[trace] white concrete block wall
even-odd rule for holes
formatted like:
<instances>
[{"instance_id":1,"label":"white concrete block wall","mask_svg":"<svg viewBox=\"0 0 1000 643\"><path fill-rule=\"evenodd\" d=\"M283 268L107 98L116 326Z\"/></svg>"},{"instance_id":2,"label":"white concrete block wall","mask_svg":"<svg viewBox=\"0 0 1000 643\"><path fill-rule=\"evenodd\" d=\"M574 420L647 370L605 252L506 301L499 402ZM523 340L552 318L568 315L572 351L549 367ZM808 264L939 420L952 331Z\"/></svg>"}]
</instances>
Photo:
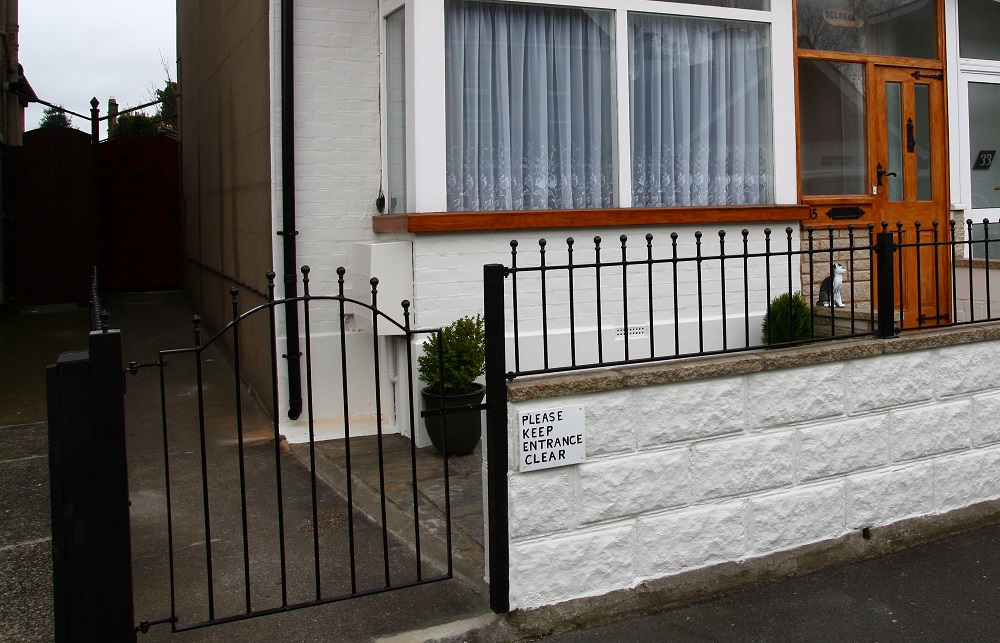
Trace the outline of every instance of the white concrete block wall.
<instances>
[{"instance_id":1,"label":"white concrete block wall","mask_svg":"<svg viewBox=\"0 0 1000 643\"><path fill-rule=\"evenodd\" d=\"M602 393L574 395L510 403L510 497L511 607L529 609L581 597L595 596L708 565L749 559L836 538L855 530L948 511L1000 497L1000 382L986 374L1000 356L1000 341L987 341L701 381L633 387ZM586 408L587 461L578 465L526 473L518 472L518 413L580 404Z\"/></svg>"}]
</instances>

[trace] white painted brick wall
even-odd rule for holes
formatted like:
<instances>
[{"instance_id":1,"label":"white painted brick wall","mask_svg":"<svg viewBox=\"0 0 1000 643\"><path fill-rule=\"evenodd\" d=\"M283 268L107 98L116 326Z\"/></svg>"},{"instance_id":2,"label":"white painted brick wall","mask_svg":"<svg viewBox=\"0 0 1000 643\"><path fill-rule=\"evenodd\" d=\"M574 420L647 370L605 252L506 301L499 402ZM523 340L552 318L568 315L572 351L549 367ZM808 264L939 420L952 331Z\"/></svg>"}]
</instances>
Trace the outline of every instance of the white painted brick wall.
<instances>
[{"instance_id":1,"label":"white painted brick wall","mask_svg":"<svg viewBox=\"0 0 1000 643\"><path fill-rule=\"evenodd\" d=\"M620 235L627 234L627 256L630 261L645 261L648 256L645 233L653 234L653 259L672 257L671 232L678 232L678 257L696 257L696 232L703 228L702 257L719 255L718 226L688 226L616 228L421 234L414 237L414 306L416 325L426 327L447 324L459 316L479 313L483 310L482 267L488 263L512 264L510 240L517 239L517 267L531 267L540 265L539 239L546 239L545 265L566 265L569 260L566 238L575 238L573 260L575 266L595 262L594 237L601 236L601 262L621 261ZM717 259L705 261L702 267L701 315L706 330L700 338L697 327L699 316L697 274L694 262L682 263L678 270L678 303L676 321L681 330L680 351L693 354L703 347L705 351L722 349L722 285L725 284L727 347L759 345L761 320L768 304L767 277L770 273L771 297L787 290L789 273L786 256L772 257L769 272L761 258L749 261L748 280L744 281L742 260L728 258L724 282ZM596 289L597 276L595 268L579 268L574 271L573 292L577 364L598 362L598 324L603 342L603 361L624 359L625 341L614 336L625 323L622 270L606 266L600 271L602 315L598 321ZM517 280L521 371L544 367L542 335L543 321L539 273L518 273ZM567 271L547 273L545 320L548 326L550 365L572 363L569 332L570 291ZM653 333L656 355L673 354L675 316L673 290L674 268L670 264L653 267ZM645 264L627 268L628 326L645 326L646 336L627 340L631 357L649 354L649 275ZM741 224L728 225L726 255L742 252ZM764 224L749 225L749 252L764 251ZM749 292L749 339L744 326L744 289ZM506 309L513 310L512 280L507 281ZM792 263L793 289L799 290L797 261ZM784 250L784 239L772 242L772 251ZM507 319L508 336L513 332L513 313Z\"/></svg>"},{"instance_id":2,"label":"white painted brick wall","mask_svg":"<svg viewBox=\"0 0 1000 643\"><path fill-rule=\"evenodd\" d=\"M314 268L312 276L314 292L332 295L336 290L336 267L349 265L352 242L374 240L371 222L381 177L379 94L379 50L377 5L359 0L296 0L294 9L296 192L297 258L300 265L307 264ZM281 188L280 1L274 0L271 5L272 23L272 143L275 230L281 230ZM281 247L279 238L275 247L276 261L280 267Z\"/></svg>"},{"instance_id":3,"label":"white painted brick wall","mask_svg":"<svg viewBox=\"0 0 1000 643\"><path fill-rule=\"evenodd\" d=\"M509 492L512 608L531 608L581 597L598 595L705 566L766 555L840 537L850 531L947 511L1000 497L1000 381L985 375L985 366L1000 349L1000 341L988 341L711 380L633 387L600 394L573 395L511 403ZM579 465L523 474L518 471L517 413L578 404L586 407L587 461ZM966 363L975 377L959 369Z\"/></svg>"},{"instance_id":4,"label":"white painted brick wall","mask_svg":"<svg viewBox=\"0 0 1000 643\"><path fill-rule=\"evenodd\" d=\"M679 232L678 256L694 256L694 235L699 226L656 226L648 228L616 228L485 232L417 235L414 241L415 296L421 325L435 325L449 322L451 317L440 317L444 313L460 310L470 314L482 310L482 266L487 263L511 264L510 240L518 240L518 267L539 265L539 239L546 238L546 265L567 264L566 238L574 237L574 264L594 262L593 237L602 236L602 262L621 260L620 234L628 235L628 260L644 260L647 256L645 233L653 234L654 259L671 257L670 232ZM538 279L523 273L519 278L522 323L539 325L541 317L540 303L530 286ZM568 292L565 274L549 275L550 319L566 319ZM630 303L630 314L634 310L637 318L647 312L645 266L629 267L629 287L635 301ZM661 265L654 276L658 296L653 306L657 311L673 313L673 303L669 296L671 270ZM727 261L727 295L730 308L742 301L743 285L741 261ZM610 308L607 312L610 316L620 310L611 303L621 291L621 271L606 267L601 273L602 287ZM707 305L718 308L720 285L717 262L706 262L703 277ZM750 289L756 296L751 309L763 309L766 305L763 263L750 266ZM579 269L574 276L577 302L593 301L594 270ZM772 259L772 287L787 289L787 266L783 257ZM679 273L681 294L697 295L695 270L683 269ZM750 226L750 252L763 251L763 224ZM727 254L743 251L731 242L743 225L730 226ZM717 237L712 245L705 243L702 252L706 255L719 253ZM582 315L594 315L581 303ZM454 289L435 288L441 284L450 284ZM691 312L682 310L687 317Z\"/></svg>"}]
</instances>

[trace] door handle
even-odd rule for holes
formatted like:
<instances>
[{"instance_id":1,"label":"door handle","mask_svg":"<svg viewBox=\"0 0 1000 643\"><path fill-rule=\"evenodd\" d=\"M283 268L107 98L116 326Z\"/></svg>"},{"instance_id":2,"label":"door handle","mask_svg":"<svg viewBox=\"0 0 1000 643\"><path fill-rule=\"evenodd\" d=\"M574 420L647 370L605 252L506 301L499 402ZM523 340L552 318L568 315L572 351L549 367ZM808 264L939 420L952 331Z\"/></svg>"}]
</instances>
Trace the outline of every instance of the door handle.
<instances>
[{"instance_id":1,"label":"door handle","mask_svg":"<svg viewBox=\"0 0 1000 643\"><path fill-rule=\"evenodd\" d=\"M908 118L906 127L907 131L907 152L911 153L914 152L915 146L916 144L914 132L914 124L912 118Z\"/></svg>"},{"instance_id":2,"label":"door handle","mask_svg":"<svg viewBox=\"0 0 1000 643\"><path fill-rule=\"evenodd\" d=\"M881 163L877 163L877 168L876 174L877 180L877 186L883 186L883 177L889 176L894 177L898 175L894 172L885 172L883 167Z\"/></svg>"}]
</instances>

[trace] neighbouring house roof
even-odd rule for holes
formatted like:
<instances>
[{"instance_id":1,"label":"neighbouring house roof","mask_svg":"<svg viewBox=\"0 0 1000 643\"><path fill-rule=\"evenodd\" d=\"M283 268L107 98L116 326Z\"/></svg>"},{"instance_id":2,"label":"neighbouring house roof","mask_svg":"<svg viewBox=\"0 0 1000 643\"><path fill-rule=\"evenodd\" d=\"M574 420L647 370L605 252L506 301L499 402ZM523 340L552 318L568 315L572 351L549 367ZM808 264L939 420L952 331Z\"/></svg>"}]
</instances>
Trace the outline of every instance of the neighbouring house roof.
<instances>
[{"instance_id":1,"label":"neighbouring house roof","mask_svg":"<svg viewBox=\"0 0 1000 643\"><path fill-rule=\"evenodd\" d=\"M18 64L18 79L12 83L9 88L10 92L18 96L22 107L27 107L28 104L39 100L33 89L24 74L23 66Z\"/></svg>"}]
</instances>

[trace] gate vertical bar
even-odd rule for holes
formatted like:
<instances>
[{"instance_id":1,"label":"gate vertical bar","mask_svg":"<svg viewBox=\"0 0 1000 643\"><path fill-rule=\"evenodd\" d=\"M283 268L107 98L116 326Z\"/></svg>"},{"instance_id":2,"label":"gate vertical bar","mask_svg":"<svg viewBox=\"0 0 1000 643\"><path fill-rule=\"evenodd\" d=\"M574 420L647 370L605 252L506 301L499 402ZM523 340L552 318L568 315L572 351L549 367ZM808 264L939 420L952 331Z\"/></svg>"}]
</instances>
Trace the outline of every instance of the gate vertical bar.
<instances>
[{"instance_id":1,"label":"gate vertical bar","mask_svg":"<svg viewBox=\"0 0 1000 643\"><path fill-rule=\"evenodd\" d=\"M309 274L311 270L309 266L303 266L300 270L302 274L303 296L304 341L305 347L307 420L309 439L310 487L311 497L315 592L316 600L320 600L322 593L322 585L320 555L316 465L315 444L315 422L314 409L311 328L311 302Z\"/></svg>"},{"instance_id":2,"label":"gate vertical bar","mask_svg":"<svg viewBox=\"0 0 1000 643\"><path fill-rule=\"evenodd\" d=\"M338 294L337 299L338 307L341 367L342 398L344 425L344 437L346 481L347 519L350 561L351 593L357 593L357 578L356 549L354 533L354 514L353 481L351 451L351 437L349 391L347 357L345 303L345 281L344 277L346 270L342 267L338 267Z\"/></svg>"},{"instance_id":3,"label":"gate vertical bar","mask_svg":"<svg viewBox=\"0 0 1000 643\"><path fill-rule=\"evenodd\" d=\"M202 487L202 499L204 518L204 528L208 608L209 620L214 620L215 616L214 603L214 583L211 526L207 445L204 398L203 373L203 358L201 348L201 316L195 315L192 321L194 326L195 346L199 349L194 352L196 372L198 419L200 444L201 481Z\"/></svg>"},{"instance_id":4,"label":"gate vertical bar","mask_svg":"<svg viewBox=\"0 0 1000 643\"><path fill-rule=\"evenodd\" d=\"M246 465L243 426L241 367L240 323L239 310L239 289L235 286L230 289L232 310L234 376L237 441L240 488L244 579L245 611L249 614L252 610L250 560L246 481Z\"/></svg>"},{"instance_id":5,"label":"gate vertical bar","mask_svg":"<svg viewBox=\"0 0 1000 643\"><path fill-rule=\"evenodd\" d=\"M896 336L894 314L894 288L895 284L893 254L895 250L892 233L883 232L878 234L876 240L878 307L877 336L882 339Z\"/></svg>"},{"instance_id":6,"label":"gate vertical bar","mask_svg":"<svg viewBox=\"0 0 1000 643\"><path fill-rule=\"evenodd\" d=\"M288 606L287 561L285 543L283 489L281 470L281 456L280 409L278 388L277 333L276 308L277 304L274 295L275 281L275 274L272 270L266 273L268 284L268 304L270 344L270 361L272 381L272 416L277 512L277 526L279 537L279 547L281 586L281 607ZM283 305L297 306L296 300L291 300ZM297 328L291 330L286 328L286 334L292 332L298 332Z\"/></svg>"},{"instance_id":7,"label":"gate vertical bar","mask_svg":"<svg viewBox=\"0 0 1000 643\"><path fill-rule=\"evenodd\" d=\"M505 358L505 315L504 278L507 271L501 264L484 265L484 319L486 356L487 450L487 478L488 558L490 585L490 608L497 613L509 612L509 547L508 524L508 436L507 381Z\"/></svg>"},{"instance_id":8,"label":"gate vertical bar","mask_svg":"<svg viewBox=\"0 0 1000 643\"><path fill-rule=\"evenodd\" d=\"M164 487L166 506L167 540L168 561L170 592L170 618L172 629L176 626L177 617L176 602L176 578L174 560L173 525L170 468L169 445L167 417L166 391L165 374L164 369L166 364L162 350L158 355L157 365L158 369L160 392L164 477Z\"/></svg>"}]
</instances>

